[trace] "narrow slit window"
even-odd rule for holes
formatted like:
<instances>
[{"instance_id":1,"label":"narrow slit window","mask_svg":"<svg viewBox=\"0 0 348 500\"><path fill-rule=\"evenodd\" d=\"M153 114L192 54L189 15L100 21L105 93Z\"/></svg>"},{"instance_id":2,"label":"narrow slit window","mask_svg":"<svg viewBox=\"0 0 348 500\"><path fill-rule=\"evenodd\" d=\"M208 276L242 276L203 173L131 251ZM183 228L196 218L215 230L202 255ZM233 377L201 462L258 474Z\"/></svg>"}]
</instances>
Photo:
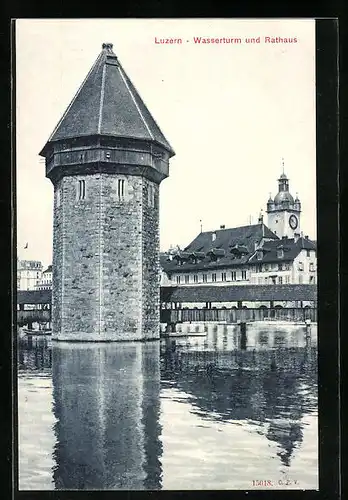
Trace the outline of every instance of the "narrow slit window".
<instances>
[{"instance_id":1,"label":"narrow slit window","mask_svg":"<svg viewBox=\"0 0 348 500\"><path fill-rule=\"evenodd\" d=\"M148 205L153 208L155 207L155 191L154 186L149 184L148 187Z\"/></svg>"},{"instance_id":2,"label":"narrow slit window","mask_svg":"<svg viewBox=\"0 0 348 500\"><path fill-rule=\"evenodd\" d=\"M85 199L86 191L85 184L85 180L79 180L78 183L78 198L79 200L83 200Z\"/></svg>"},{"instance_id":3,"label":"narrow slit window","mask_svg":"<svg viewBox=\"0 0 348 500\"><path fill-rule=\"evenodd\" d=\"M56 199L56 203L57 207L60 207L61 203L61 190L59 187L57 190Z\"/></svg>"},{"instance_id":4,"label":"narrow slit window","mask_svg":"<svg viewBox=\"0 0 348 500\"><path fill-rule=\"evenodd\" d=\"M147 202L149 207L155 208L156 204L155 206L156 199L155 196L155 187L151 184L148 185L147 196Z\"/></svg>"},{"instance_id":5,"label":"narrow slit window","mask_svg":"<svg viewBox=\"0 0 348 500\"><path fill-rule=\"evenodd\" d=\"M120 198L124 198L125 190L125 183L124 179L118 179L118 197Z\"/></svg>"}]
</instances>

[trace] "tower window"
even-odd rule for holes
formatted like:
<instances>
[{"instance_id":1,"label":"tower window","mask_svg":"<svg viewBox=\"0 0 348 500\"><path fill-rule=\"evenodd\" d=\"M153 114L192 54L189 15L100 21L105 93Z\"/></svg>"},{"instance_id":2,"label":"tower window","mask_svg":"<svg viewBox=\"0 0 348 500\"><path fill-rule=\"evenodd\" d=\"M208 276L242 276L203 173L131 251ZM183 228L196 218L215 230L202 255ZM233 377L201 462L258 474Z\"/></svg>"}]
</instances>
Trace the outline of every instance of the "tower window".
<instances>
[{"instance_id":1,"label":"tower window","mask_svg":"<svg viewBox=\"0 0 348 500\"><path fill-rule=\"evenodd\" d=\"M155 207L155 190L153 185L149 184L148 187L148 205L151 207Z\"/></svg>"},{"instance_id":2,"label":"tower window","mask_svg":"<svg viewBox=\"0 0 348 500\"><path fill-rule=\"evenodd\" d=\"M194 283L197 283L198 281L198 275L194 275Z\"/></svg>"},{"instance_id":3,"label":"tower window","mask_svg":"<svg viewBox=\"0 0 348 500\"><path fill-rule=\"evenodd\" d=\"M222 277L222 281L226 281L226 272L222 272L221 277Z\"/></svg>"},{"instance_id":4,"label":"tower window","mask_svg":"<svg viewBox=\"0 0 348 500\"><path fill-rule=\"evenodd\" d=\"M207 275L205 274L203 274L202 278L204 283L208 282L207 281Z\"/></svg>"},{"instance_id":5,"label":"tower window","mask_svg":"<svg viewBox=\"0 0 348 500\"><path fill-rule=\"evenodd\" d=\"M216 277L217 277L216 273L212 273L212 281L215 282L216 282Z\"/></svg>"},{"instance_id":6,"label":"tower window","mask_svg":"<svg viewBox=\"0 0 348 500\"><path fill-rule=\"evenodd\" d=\"M236 280L236 271L231 271L231 280L234 281Z\"/></svg>"},{"instance_id":7,"label":"tower window","mask_svg":"<svg viewBox=\"0 0 348 500\"><path fill-rule=\"evenodd\" d=\"M85 180L79 180L78 183L78 199L80 200L84 200L86 195L86 193Z\"/></svg>"},{"instance_id":8,"label":"tower window","mask_svg":"<svg viewBox=\"0 0 348 500\"><path fill-rule=\"evenodd\" d=\"M185 283L189 283L189 275L185 275Z\"/></svg>"},{"instance_id":9,"label":"tower window","mask_svg":"<svg viewBox=\"0 0 348 500\"><path fill-rule=\"evenodd\" d=\"M117 193L119 198L124 198L125 192L125 180L123 179L118 179L117 189Z\"/></svg>"},{"instance_id":10,"label":"tower window","mask_svg":"<svg viewBox=\"0 0 348 500\"><path fill-rule=\"evenodd\" d=\"M61 189L59 188L57 189L56 198L56 206L59 207L60 207L61 203Z\"/></svg>"},{"instance_id":11,"label":"tower window","mask_svg":"<svg viewBox=\"0 0 348 500\"><path fill-rule=\"evenodd\" d=\"M242 276L242 280L246 280L247 279L247 275L246 270L242 270L241 274Z\"/></svg>"}]
</instances>

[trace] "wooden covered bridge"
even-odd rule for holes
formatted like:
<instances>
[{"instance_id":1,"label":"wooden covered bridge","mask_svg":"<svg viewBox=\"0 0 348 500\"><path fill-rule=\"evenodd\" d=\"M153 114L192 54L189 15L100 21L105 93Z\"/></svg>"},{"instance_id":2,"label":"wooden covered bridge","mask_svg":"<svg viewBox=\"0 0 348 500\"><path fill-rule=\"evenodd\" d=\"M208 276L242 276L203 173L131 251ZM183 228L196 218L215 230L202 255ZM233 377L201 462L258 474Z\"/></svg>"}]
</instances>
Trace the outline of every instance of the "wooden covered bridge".
<instances>
[{"instance_id":1,"label":"wooden covered bridge","mask_svg":"<svg viewBox=\"0 0 348 500\"><path fill-rule=\"evenodd\" d=\"M213 286L208 285L204 286L177 286L161 287L160 299L161 303L161 323L175 323L187 321L224 321L232 323L239 320L246 321L253 321L267 319L279 320L302 321L310 318L312 322L317 320L317 287L313 285L240 285ZM51 320L51 290L41 290L37 291L17 291L17 322L20 326L35 323L48 325Z\"/></svg>"}]
</instances>

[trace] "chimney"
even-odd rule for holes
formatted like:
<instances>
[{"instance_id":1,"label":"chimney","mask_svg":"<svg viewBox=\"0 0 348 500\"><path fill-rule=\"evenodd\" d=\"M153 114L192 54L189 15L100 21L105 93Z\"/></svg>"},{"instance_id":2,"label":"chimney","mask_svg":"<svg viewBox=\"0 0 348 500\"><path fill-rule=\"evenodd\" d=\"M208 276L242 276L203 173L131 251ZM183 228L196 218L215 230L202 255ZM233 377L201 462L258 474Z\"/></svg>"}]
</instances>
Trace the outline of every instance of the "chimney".
<instances>
[{"instance_id":1,"label":"chimney","mask_svg":"<svg viewBox=\"0 0 348 500\"><path fill-rule=\"evenodd\" d=\"M220 229L225 229L225 225L220 225Z\"/></svg>"},{"instance_id":2,"label":"chimney","mask_svg":"<svg viewBox=\"0 0 348 500\"><path fill-rule=\"evenodd\" d=\"M288 239L287 238L287 236L282 236L282 240Z\"/></svg>"},{"instance_id":3,"label":"chimney","mask_svg":"<svg viewBox=\"0 0 348 500\"><path fill-rule=\"evenodd\" d=\"M298 233L294 233L294 241L296 244L299 238L300 238L300 234Z\"/></svg>"},{"instance_id":4,"label":"chimney","mask_svg":"<svg viewBox=\"0 0 348 500\"><path fill-rule=\"evenodd\" d=\"M303 238L303 231L301 231L301 235L300 233L301 238Z\"/></svg>"},{"instance_id":5,"label":"chimney","mask_svg":"<svg viewBox=\"0 0 348 500\"><path fill-rule=\"evenodd\" d=\"M213 232L212 235L212 241L215 241L216 239L216 232Z\"/></svg>"},{"instance_id":6,"label":"chimney","mask_svg":"<svg viewBox=\"0 0 348 500\"><path fill-rule=\"evenodd\" d=\"M307 235L305 235L305 239L308 240L309 240L309 236Z\"/></svg>"}]
</instances>

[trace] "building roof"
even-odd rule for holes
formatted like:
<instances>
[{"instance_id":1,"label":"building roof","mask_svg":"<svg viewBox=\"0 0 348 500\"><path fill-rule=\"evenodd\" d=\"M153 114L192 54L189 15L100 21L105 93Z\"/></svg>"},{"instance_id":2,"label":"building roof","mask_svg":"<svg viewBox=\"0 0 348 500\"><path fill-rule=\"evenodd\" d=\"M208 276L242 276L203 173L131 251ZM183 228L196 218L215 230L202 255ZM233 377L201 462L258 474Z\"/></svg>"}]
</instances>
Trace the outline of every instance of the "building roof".
<instances>
[{"instance_id":1,"label":"building roof","mask_svg":"<svg viewBox=\"0 0 348 500\"><path fill-rule=\"evenodd\" d=\"M199 286L195 286L161 287L161 302L191 302L195 303L202 302L223 302L246 301L276 301L274 300L285 301L313 301L317 300L317 286L308 284L290 284L286 285L242 285L211 286L207 285Z\"/></svg>"},{"instance_id":2,"label":"building roof","mask_svg":"<svg viewBox=\"0 0 348 500\"><path fill-rule=\"evenodd\" d=\"M127 75L112 49L113 45L105 42L102 46L102 50L88 74L40 154L44 157L46 146L51 142L86 136L92 136L99 135L146 140L155 142L161 145L173 155L175 154L173 150Z\"/></svg>"},{"instance_id":3,"label":"building roof","mask_svg":"<svg viewBox=\"0 0 348 500\"><path fill-rule=\"evenodd\" d=\"M256 251L249 261L251 263L263 263L282 262L286 262L293 261L303 249L308 250L316 250L316 246L314 242L306 238L300 237L297 241L293 238L283 238L277 241L269 241L264 244L263 248L262 259L259 259ZM278 251L278 250L283 249L283 257L278 257Z\"/></svg>"},{"instance_id":4,"label":"building roof","mask_svg":"<svg viewBox=\"0 0 348 500\"><path fill-rule=\"evenodd\" d=\"M161 264L164 270L169 273L176 271L184 272L188 270L213 269L221 267L232 267L247 263L249 258L255 249L255 244L258 244L263 238L275 240L279 242L279 238L263 223L259 224L202 232L184 249L184 254L179 252L176 256L181 257L181 265L178 265L178 259L169 260L169 255L165 256L161 255ZM199 256L204 253L204 257L198 259L196 264L194 259L185 258L191 255L195 257L194 253ZM215 261L212 256L217 258Z\"/></svg>"},{"instance_id":5,"label":"building roof","mask_svg":"<svg viewBox=\"0 0 348 500\"><path fill-rule=\"evenodd\" d=\"M52 265L49 265L45 271L42 272L44 273L52 273Z\"/></svg>"},{"instance_id":6,"label":"building roof","mask_svg":"<svg viewBox=\"0 0 348 500\"><path fill-rule=\"evenodd\" d=\"M17 304L51 304L52 290L31 290L29 291L17 291Z\"/></svg>"},{"instance_id":7,"label":"building roof","mask_svg":"<svg viewBox=\"0 0 348 500\"><path fill-rule=\"evenodd\" d=\"M288 202L292 204L294 203L294 201L293 197L290 193L289 191L281 191L277 193L274 199L274 203L276 204L280 204L284 202Z\"/></svg>"}]
</instances>

